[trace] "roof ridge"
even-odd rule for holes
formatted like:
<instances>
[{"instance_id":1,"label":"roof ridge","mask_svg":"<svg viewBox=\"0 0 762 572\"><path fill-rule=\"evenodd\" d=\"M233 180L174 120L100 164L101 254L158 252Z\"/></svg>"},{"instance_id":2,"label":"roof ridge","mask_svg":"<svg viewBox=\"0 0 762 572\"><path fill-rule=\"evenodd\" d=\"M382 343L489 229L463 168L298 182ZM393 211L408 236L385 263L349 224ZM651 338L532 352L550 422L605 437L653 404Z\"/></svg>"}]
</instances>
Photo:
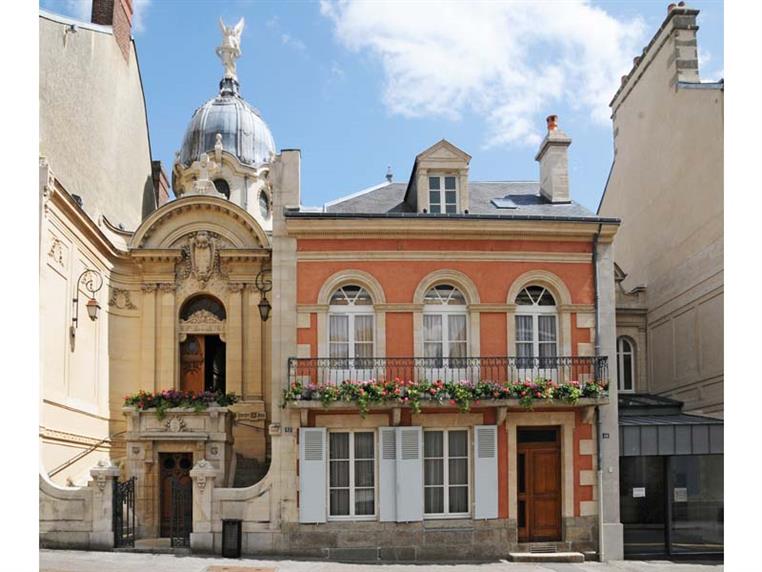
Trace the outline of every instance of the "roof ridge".
<instances>
[{"instance_id":1,"label":"roof ridge","mask_svg":"<svg viewBox=\"0 0 762 572\"><path fill-rule=\"evenodd\" d=\"M387 181L375 185L361 190L351 194L340 197L331 201L326 201L323 205L324 210L339 203L347 201L390 185L395 184L395 183Z\"/></svg>"}]
</instances>

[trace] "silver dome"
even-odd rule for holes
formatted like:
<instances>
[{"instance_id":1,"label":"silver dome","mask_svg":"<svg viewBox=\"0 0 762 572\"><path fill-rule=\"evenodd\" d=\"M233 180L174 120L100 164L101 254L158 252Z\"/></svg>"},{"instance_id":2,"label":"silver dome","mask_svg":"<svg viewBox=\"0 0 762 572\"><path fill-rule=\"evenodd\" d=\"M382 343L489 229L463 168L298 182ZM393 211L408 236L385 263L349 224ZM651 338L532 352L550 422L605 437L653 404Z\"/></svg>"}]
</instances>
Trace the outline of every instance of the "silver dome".
<instances>
[{"instance_id":1,"label":"silver dome","mask_svg":"<svg viewBox=\"0 0 762 572\"><path fill-rule=\"evenodd\" d=\"M273 137L267 125L257 110L239 96L237 82L226 79L221 82L221 90L219 95L208 101L196 110L186 131L178 160L186 166L199 159L201 154L213 152L218 132L222 135L223 150L233 154L243 163L250 165L258 164L269 161L276 149Z\"/></svg>"}]
</instances>

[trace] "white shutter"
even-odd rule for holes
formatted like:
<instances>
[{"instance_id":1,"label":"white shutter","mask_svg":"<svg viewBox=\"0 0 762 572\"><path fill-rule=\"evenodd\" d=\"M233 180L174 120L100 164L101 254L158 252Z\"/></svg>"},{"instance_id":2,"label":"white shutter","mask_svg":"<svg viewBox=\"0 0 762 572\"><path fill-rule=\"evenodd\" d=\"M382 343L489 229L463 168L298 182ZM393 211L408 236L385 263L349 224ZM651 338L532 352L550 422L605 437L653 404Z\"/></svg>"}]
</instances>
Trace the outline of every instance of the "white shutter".
<instances>
[{"instance_id":1,"label":"white shutter","mask_svg":"<svg viewBox=\"0 0 762 572\"><path fill-rule=\"evenodd\" d=\"M423 517L423 435L421 427L398 427L396 437L396 522L422 521Z\"/></svg>"},{"instance_id":2,"label":"white shutter","mask_svg":"<svg viewBox=\"0 0 762 572\"><path fill-rule=\"evenodd\" d=\"M396 467L396 428L392 427L385 427L379 429L379 516L380 521L396 521L396 484L397 480Z\"/></svg>"},{"instance_id":3,"label":"white shutter","mask_svg":"<svg viewBox=\"0 0 762 572\"><path fill-rule=\"evenodd\" d=\"M487 426L478 426L474 428L475 451L474 474L474 518L479 519L493 519L498 517L498 473L497 440L497 426L491 425Z\"/></svg>"},{"instance_id":4,"label":"white shutter","mask_svg":"<svg viewBox=\"0 0 762 572\"><path fill-rule=\"evenodd\" d=\"M299 523L311 523L326 522L327 486L327 428L299 428L300 447L299 486Z\"/></svg>"}]
</instances>

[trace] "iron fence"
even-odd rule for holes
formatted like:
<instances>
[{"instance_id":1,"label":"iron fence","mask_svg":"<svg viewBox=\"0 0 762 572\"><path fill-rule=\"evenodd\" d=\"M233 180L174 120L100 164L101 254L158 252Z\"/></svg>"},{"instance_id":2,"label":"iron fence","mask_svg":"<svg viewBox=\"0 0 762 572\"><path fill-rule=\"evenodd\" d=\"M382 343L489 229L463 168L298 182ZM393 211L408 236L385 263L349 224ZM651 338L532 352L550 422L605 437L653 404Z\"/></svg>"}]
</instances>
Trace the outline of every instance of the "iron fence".
<instances>
[{"instance_id":1,"label":"iron fence","mask_svg":"<svg viewBox=\"0 0 762 572\"><path fill-rule=\"evenodd\" d=\"M504 384L539 379L550 380L560 384L572 381L608 383L608 363L606 357L561 356L549 357L523 357L509 356L501 357L435 358L423 357L357 358L288 358L289 383L300 381L304 384L337 385L345 381L385 381L398 379L417 381L489 381Z\"/></svg>"},{"instance_id":2,"label":"iron fence","mask_svg":"<svg viewBox=\"0 0 762 572\"><path fill-rule=\"evenodd\" d=\"M135 512L135 485L137 477L133 477L123 482L119 482L117 478L112 481L113 485L112 501L113 505L112 510L112 519L114 538L114 548L127 547L134 547L136 523Z\"/></svg>"}]
</instances>

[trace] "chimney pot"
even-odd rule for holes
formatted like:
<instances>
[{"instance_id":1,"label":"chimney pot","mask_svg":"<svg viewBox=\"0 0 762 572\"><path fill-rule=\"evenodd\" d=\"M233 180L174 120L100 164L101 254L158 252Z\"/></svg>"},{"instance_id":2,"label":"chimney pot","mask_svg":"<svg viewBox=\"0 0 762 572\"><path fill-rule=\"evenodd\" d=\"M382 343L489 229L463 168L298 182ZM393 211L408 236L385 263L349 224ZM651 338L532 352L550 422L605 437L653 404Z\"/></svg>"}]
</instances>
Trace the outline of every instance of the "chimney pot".
<instances>
[{"instance_id":1,"label":"chimney pot","mask_svg":"<svg viewBox=\"0 0 762 572\"><path fill-rule=\"evenodd\" d=\"M546 119L547 127L548 131L555 131L558 127L557 123L557 119L558 119L557 115L549 115Z\"/></svg>"},{"instance_id":2,"label":"chimney pot","mask_svg":"<svg viewBox=\"0 0 762 572\"><path fill-rule=\"evenodd\" d=\"M668 13L670 12L677 7L677 4L673 3L670 3L668 6Z\"/></svg>"}]
</instances>

